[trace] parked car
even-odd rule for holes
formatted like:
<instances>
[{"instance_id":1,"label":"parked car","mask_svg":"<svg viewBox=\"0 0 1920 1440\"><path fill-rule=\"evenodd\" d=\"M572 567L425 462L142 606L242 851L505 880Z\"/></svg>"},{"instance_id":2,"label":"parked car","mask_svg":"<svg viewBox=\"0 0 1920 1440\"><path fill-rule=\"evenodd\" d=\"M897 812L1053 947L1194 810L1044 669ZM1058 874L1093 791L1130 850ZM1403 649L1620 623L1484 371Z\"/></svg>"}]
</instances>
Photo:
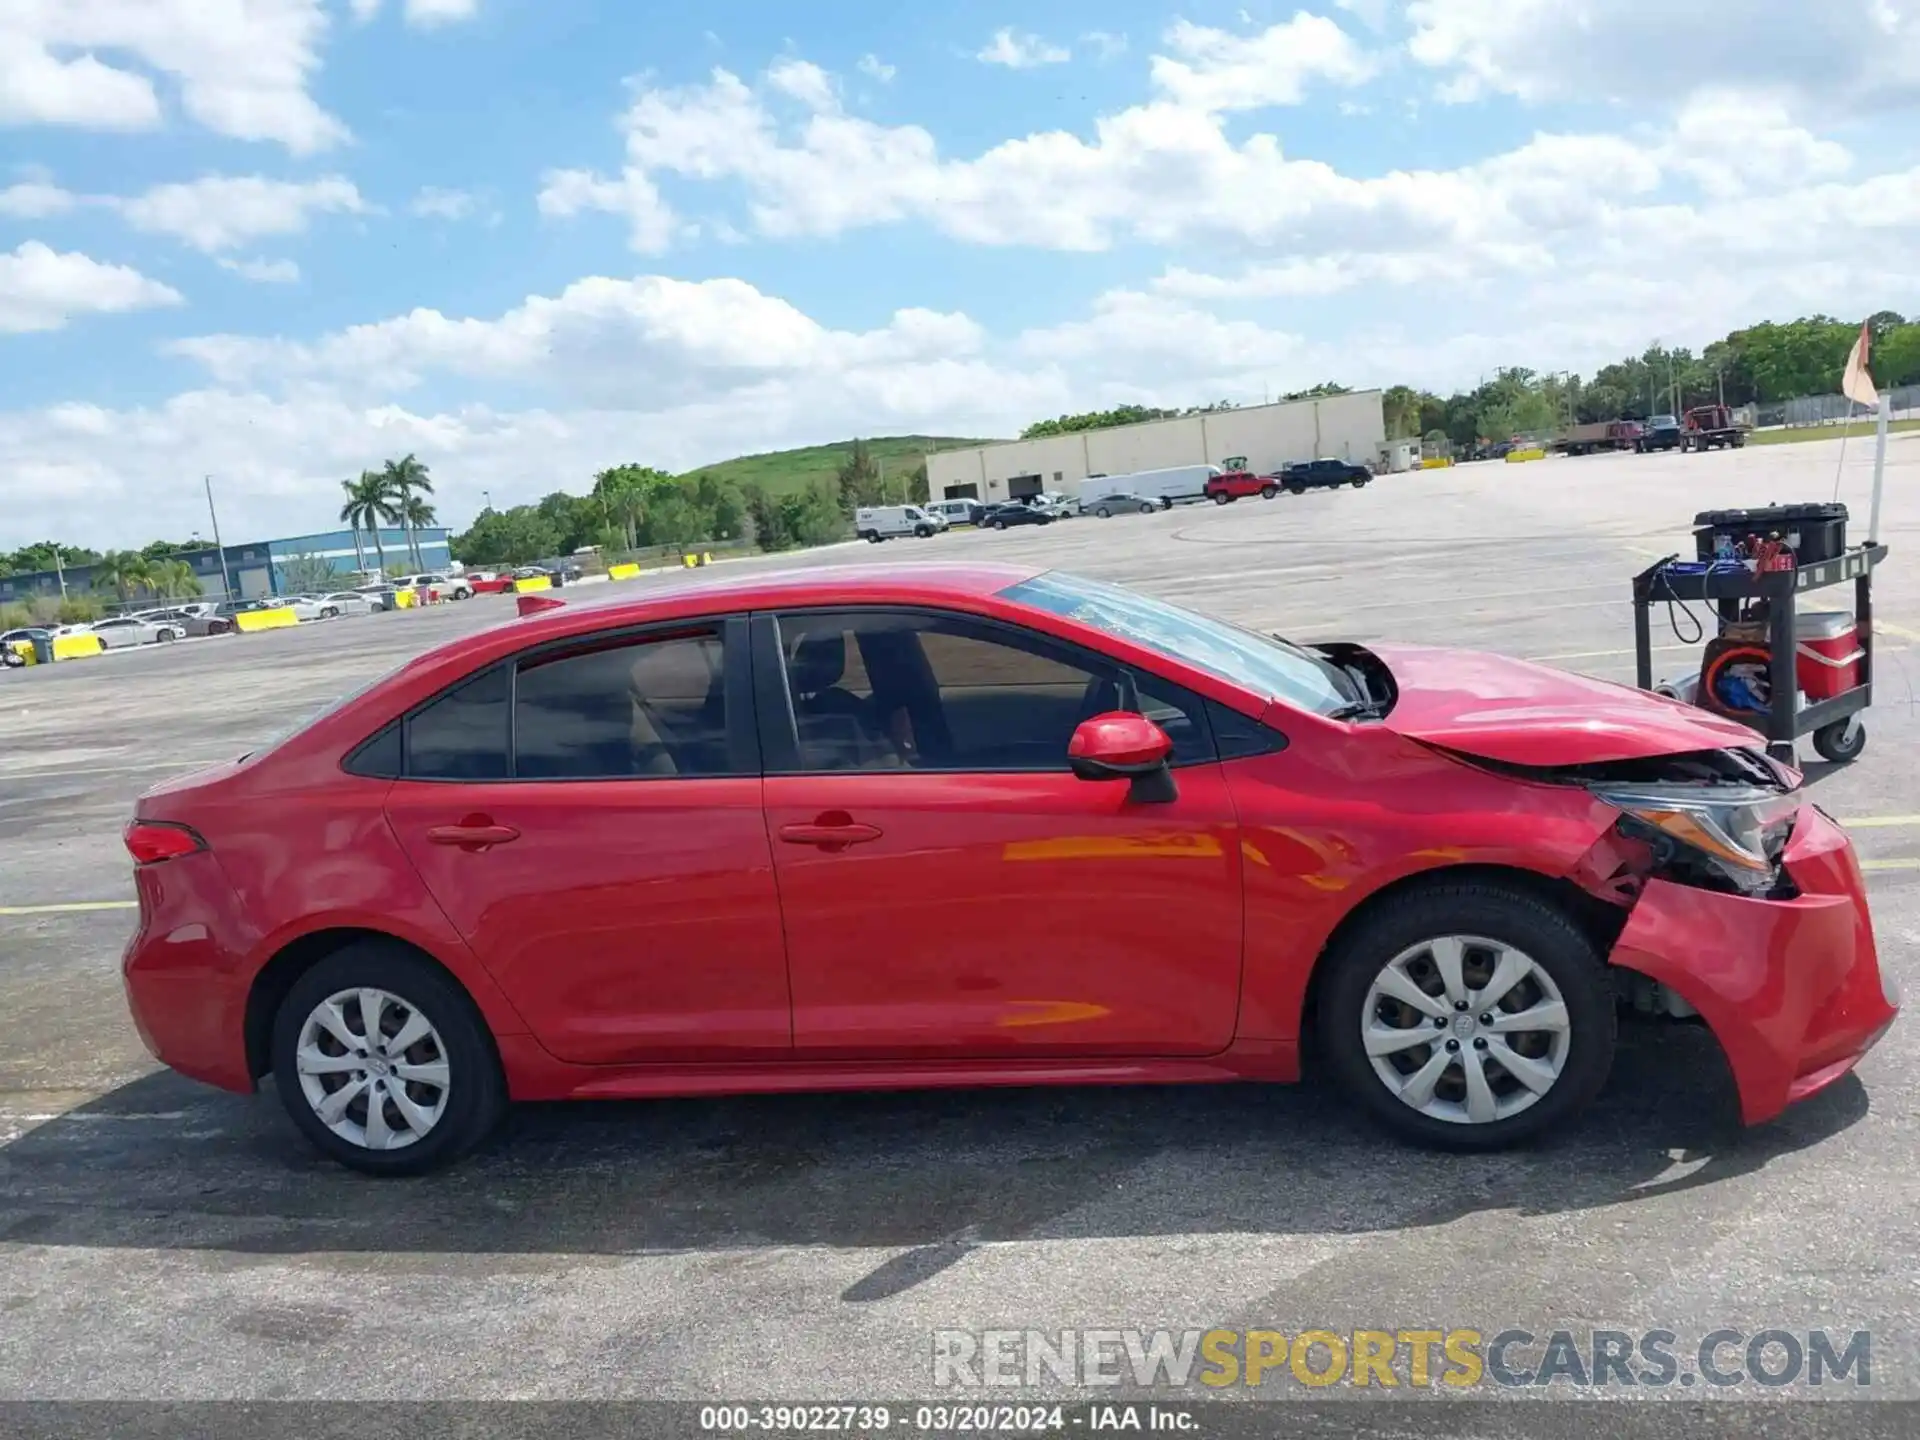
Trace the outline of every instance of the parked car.
<instances>
[{"instance_id":1,"label":"parked car","mask_svg":"<svg viewBox=\"0 0 1920 1440\"><path fill-rule=\"evenodd\" d=\"M471 580L464 576L452 576L438 572L425 572L417 574L399 577L391 583L395 589L437 590L444 598L459 600L470 598L474 593Z\"/></svg>"},{"instance_id":2,"label":"parked car","mask_svg":"<svg viewBox=\"0 0 1920 1440\"><path fill-rule=\"evenodd\" d=\"M1021 501L1007 501L988 507L981 523L986 529L1003 530L1011 526L1028 525L1049 525L1057 518L1050 508L1029 505Z\"/></svg>"},{"instance_id":3,"label":"parked car","mask_svg":"<svg viewBox=\"0 0 1920 1440\"><path fill-rule=\"evenodd\" d=\"M20 650L21 646L32 647L36 641L50 641L53 633L45 627L24 627L0 633L0 666L7 668L23 668L30 662Z\"/></svg>"},{"instance_id":4,"label":"parked car","mask_svg":"<svg viewBox=\"0 0 1920 1440\"><path fill-rule=\"evenodd\" d=\"M1258 475L1246 470L1222 471L1208 478L1205 487L1205 495L1217 504L1228 504L1238 499L1256 496L1269 500L1279 493L1280 483L1277 477L1270 475Z\"/></svg>"},{"instance_id":5,"label":"parked car","mask_svg":"<svg viewBox=\"0 0 1920 1440\"><path fill-rule=\"evenodd\" d=\"M331 609L337 616L364 615L370 613L375 609L375 600L372 595L359 591L338 591L319 597L323 607Z\"/></svg>"},{"instance_id":6,"label":"parked car","mask_svg":"<svg viewBox=\"0 0 1920 1440\"><path fill-rule=\"evenodd\" d=\"M1652 415L1646 423L1644 431L1635 443L1635 450L1640 453L1681 448L1685 442L1685 429L1680 419L1672 414Z\"/></svg>"},{"instance_id":7,"label":"parked car","mask_svg":"<svg viewBox=\"0 0 1920 1440\"><path fill-rule=\"evenodd\" d=\"M178 626L186 636L195 637L227 633L233 628L230 620L220 617L214 602L197 602L190 605L183 605L176 608L139 612L139 617L159 623Z\"/></svg>"},{"instance_id":8,"label":"parked car","mask_svg":"<svg viewBox=\"0 0 1920 1440\"><path fill-rule=\"evenodd\" d=\"M946 521L915 505L860 507L855 512L855 530L857 537L878 544L886 539L910 536L929 538L946 527Z\"/></svg>"},{"instance_id":9,"label":"parked car","mask_svg":"<svg viewBox=\"0 0 1920 1440\"><path fill-rule=\"evenodd\" d=\"M1024 498L1024 503L1031 507L1046 509L1056 519L1072 518L1078 513L1077 502L1062 492L1044 492Z\"/></svg>"},{"instance_id":10,"label":"parked car","mask_svg":"<svg viewBox=\"0 0 1920 1440\"><path fill-rule=\"evenodd\" d=\"M109 618L93 623L89 628L92 633L99 636L107 649L127 648L152 643L164 643L184 638L186 631L184 625L178 622L149 619L136 615L124 615Z\"/></svg>"},{"instance_id":11,"label":"parked car","mask_svg":"<svg viewBox=\"0 0 1920 1440\"><path fill-rule=\"evenodd\" d=\"M978 500L964 499L933 501L922 507L929 513L944 518L950 527L977 525L986 508Z\"/></svg>"},{"instance_id":12,"label":"parked car","mask_svg":"<svg viewBox=\"0 0 1920 1440\"><path fill-rule=\"evenodd\" d=\"M1150 514L1171 507L1171 501L1164 498L1156 499L1118 491L1103 490L1091 498L1083 497L1079 504L1081 515L1089 514L1105 519L1117 514L1137 513Z\"/></svg>"},{"instance_id":13,"label":"parked car","mask_svg":"<svg viewBox=\"0 0 1920 1440\"><path fill-rule=\"evenodd\" d=\"M1335 458L1323 458L1312 461L1292 463L1283 466L1278 476L1282 488L1293 495L1315 488L1333 488L1350 485L1354 488L1363 488L1374 476L1366 466Z\"/></svg>"},{"instance_id":14,"label":"parked car","mask_svg":"<svg viewBox=\"0 0 1920 1440\"><path fill-rule=\"evenodd\" d=\"M1114 586L1024 567L830 566L656 591L605 605L568 605L458 639L403 665L267 750L150 788L125 833L141 911L122 969L138 1033L162 1063L242 1093L269 1073L296 1126L326 1155L375 1174L425 1172L480 1143L513 1098L539 1100L915 1084L1050 1083L1298 1078L1304 1042L1354 1108L1413 1142L1483 1150L1566 1130L1608 1077L1619 1005L1703 1023L1716 1037L1749 1124L1836 1082L1888 1031L1899 997L1877 965L1862 875L1847 837L1745 725L1612 683L1496 655L1390 644L1297 646Z\"/></svg>"}]
</instances>

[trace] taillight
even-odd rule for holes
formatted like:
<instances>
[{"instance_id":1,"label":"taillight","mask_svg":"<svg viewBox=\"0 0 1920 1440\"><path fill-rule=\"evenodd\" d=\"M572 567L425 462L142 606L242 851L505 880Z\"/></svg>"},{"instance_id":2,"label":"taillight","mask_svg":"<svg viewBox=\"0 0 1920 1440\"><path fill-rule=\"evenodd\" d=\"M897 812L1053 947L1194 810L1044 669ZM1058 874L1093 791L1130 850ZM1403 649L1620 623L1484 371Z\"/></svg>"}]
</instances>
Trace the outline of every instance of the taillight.
<instances>
[{"instance_id":1,"label":"taillight","mask_svg":"<svg viewBox=\"0 0 1920 1440\"><path fill-rule=\"evenodd\" d=\"M167 822L135 821L124 832L124 843L137 866L149 865L207 849L203 839L188 826Z\"/></svg>"}]
</instances>

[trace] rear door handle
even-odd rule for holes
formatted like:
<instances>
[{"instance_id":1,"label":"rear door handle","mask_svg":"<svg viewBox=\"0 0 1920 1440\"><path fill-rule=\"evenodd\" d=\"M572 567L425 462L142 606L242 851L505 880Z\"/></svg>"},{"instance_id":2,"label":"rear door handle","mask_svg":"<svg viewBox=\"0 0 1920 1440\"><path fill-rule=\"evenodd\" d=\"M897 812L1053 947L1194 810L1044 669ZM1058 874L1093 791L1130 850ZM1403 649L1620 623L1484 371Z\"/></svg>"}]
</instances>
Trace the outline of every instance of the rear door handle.
<instances>
[{"instance_id":1,"label":"rear door handle","mask_svg":"<svg viewBox=\"0 0 1920 1440\"><path fill-rule=\"evenodd\" d=\"M880 839L883 833L878 827L850 820L834 823L824 820L816 822L786 824L779 831L780 840L790 843L811 845L830 851L840 850L850 845Z\"/></svg>"},{"instance_id":2,"label":"rear door handle","mask_svg":"<svg viewBox=\"0 0 1920 1440\"><path fill-rule=\"evenodd\" d=\"M495 845L507 843L519 838L520 832L512 826L485 823L436 826L428 829L427 836L428 842L440 845L454 846L471 851L480 851Z\"/></svg>"}]
</instances>

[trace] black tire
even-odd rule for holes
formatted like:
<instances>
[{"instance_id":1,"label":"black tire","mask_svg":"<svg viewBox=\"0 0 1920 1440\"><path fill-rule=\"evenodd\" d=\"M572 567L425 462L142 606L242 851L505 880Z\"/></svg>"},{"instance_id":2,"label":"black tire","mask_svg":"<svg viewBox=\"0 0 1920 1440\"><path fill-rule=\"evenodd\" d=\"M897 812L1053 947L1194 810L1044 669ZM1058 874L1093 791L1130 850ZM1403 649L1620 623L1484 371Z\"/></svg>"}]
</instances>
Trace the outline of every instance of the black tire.
<instances>
[{"instance_id":1,"label":"black tire","mask_svg":"<svg viewBox=\"0 0 1920 1440\"><path fill-rule=\"evenodd\" d=\"M1351 481L1352 488L1364 488L1369 481L1364 478L1353 478Z\"/></svg>"},{"instance_id":2,"label":"black tire","mask_svg":"<svg viewBox=\"0 0 1920 1440\"><path fill-rule=\"evenodd\" d=\"M914 533L917 538L931 538L935 531L929 526L921 525L916 527Z\"/></svg>"},{"instance_id":3,"label":"black tire","mask_svg":"<svg viewBox=\"0 0 1920 1440\"><path fill-rule=\"evenodd\" d=\"M1139 508L1139 512L1143 514L1153 514L1157 507L1153 504L1143 502Z\"/></svg>"},{"instance_id":4,"label":"black tire","mask_svg":"<svg viewBox=\"0 0 1920 1440\"><path fill-rule=\"evenodd\" d=\"M1007 528L1005 519L996 518L989 522L991 528L998 530L1003 531Z\"/></svg>"},{"instance_id":5,"label":"black tire","mask_svg":"<svg viewBox=\"0 0 1920 1440\"><path fill-rule=\"evenodd\" d=\"M1096 507L1094 512L1097 518L1106 519L1111 517L1111 512L1109 508L1103 505Z\"/></svg>"},{"instance_id":6,"label":"black tire","mask_svg":"<svg viewBox=\"0 0 1920 1440\"><path fill-rule=\"evenodd\" d=\"M862 532L861 537L870 543L877 544L881 542L882 538L877 532L873 531Z\"/></svg>"},{"instance_id":7,"label":"black tire","mask_svg":"<svg viewBox=\"0 0 1920 1440\"><path fill-rule=\"evenodd\" d=\"M353 943L320 960L294 982L274 1019L271 1068L282 1103L297 1128L322 1153L346 1167L379 1177L417 1175L446 1166L476 1147L498 1126L507 1102L505 1082L494 1041L472 1000L459 985L434 964L395 941L367 940ZM444 1111L425 1137L395 1150L373 1151L337 1135L315 1114L303 1091L294 1060L301 1029L312 1010L332 994L365 986L384 990L425 1016L443 1042L449 1073Z\"/></svg>"},{"instance_id":8,"label":"black tire","mask_svg":"<svg viewBox=\"0 0 1920 1440\"><path fill-rule=\"evenodd\" d=\"M1858 758L1865 748L1867 739L1866 727L1856 714L1832 723L1815 731L1811 737L1816 750L1822 758L1837 764L1849 763Z\"/></svg>"},{"instance_id":9,"label":"black tire","mask_svg":"<svg viewBox=\"0 0 1920 1440\"><path fill-rule=\"evenodd\" d=\"M1316 1033L1319 1061L1372 1118L1397 1136L1431 1148L1468 1151L1502 1149L1558 1128L1588 1104L1604 1084L1614 1056L1616 1025L1611 979L1602 958L1585 932L1557 907L1523 889L1482 881L1437 885L1374 910L1337 941L1322 960ZM1361 1040L1364 1007L1372 983L1389 962L1423 941L1444 936L1476 936L1518 948L1543 969L1561 994L1570 1022L1568 1054L1558 1079L1540 1099L1507 1118L1481 1124L1459 1123L1421 1113L1392 1093L1374 1069Z\"/></svg>"},{"instance_id":10,"label":"black tire","mask_svg":"<svg viewBox=\"0 0 1920 1440\"><path fill-rule=\"evenodd\" d=\"M157 634L156 639L157 643L169 643L177 638L175 632L169 629L161 629Z\"/></svg>"},{"instance_id":11,"label":"black tire","mask_svg":"<svg viewBox=\"0 0 1920 1440\"><path fill-rule=\"evenodd\" d=\"M1234 497L1224 492L1216 492L1212 498L1217 505L1225 505L1231 503Z\"/></svg>"},{"instance_id":12,"label":"black tire","mask_svg":"<svg viewBox=\"0 0 1920 1440\"><path fill-rule=\"evenodd\" d=\"M1284 487L1288 494L1296 496L1303 494L1307 488L1303 483L1295 482L1291 482Z\"/></svg>"},{"instance_id":13,"label":"black tire","mask_svg":"<svg viewBox=\"0 0 1920 1440\"><path fill-rule=\"evenodd\" d=\"M1270 500L1274 498L1278 492L1278 487L1269 483L1268 485L1263 485L1260 491L1260 495L1263 500Z\"/></svg>"},{"instance_id":14,"label":"black tire","mask_svg":"<svg viewBox=\"0 0 1920 1440\"><path fill-rule=\"evenodd\" d=\"M340 612L338 608L329 606L322 609L320 617L324 620L328 620L338 618Z\"/></svg>"}]
</instances>

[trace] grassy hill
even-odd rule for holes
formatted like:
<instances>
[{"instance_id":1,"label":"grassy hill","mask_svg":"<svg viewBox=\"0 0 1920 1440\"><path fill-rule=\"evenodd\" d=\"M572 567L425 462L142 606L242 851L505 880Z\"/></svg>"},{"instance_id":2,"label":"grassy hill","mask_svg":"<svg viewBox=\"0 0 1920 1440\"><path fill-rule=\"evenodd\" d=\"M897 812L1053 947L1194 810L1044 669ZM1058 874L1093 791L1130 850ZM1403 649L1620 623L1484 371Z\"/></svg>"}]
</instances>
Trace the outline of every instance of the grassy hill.
<instances>
[{"instance_id":1,"label":"grassy hill","mask_svg":"<svg viewBox=\"0 0 1920 1440\"><path fill-rule=\"evenodd\" d=\"M687 478L711 475L742 485L758 484L774 494L799 489L816 480L831 480L852 451L853 440L825 445L740 457L688 472ZM900 436L862 438L889 479L915 468L930 450L958 448L987 443L982 440L950 437Z\"/></svg>"}]
</instances>

